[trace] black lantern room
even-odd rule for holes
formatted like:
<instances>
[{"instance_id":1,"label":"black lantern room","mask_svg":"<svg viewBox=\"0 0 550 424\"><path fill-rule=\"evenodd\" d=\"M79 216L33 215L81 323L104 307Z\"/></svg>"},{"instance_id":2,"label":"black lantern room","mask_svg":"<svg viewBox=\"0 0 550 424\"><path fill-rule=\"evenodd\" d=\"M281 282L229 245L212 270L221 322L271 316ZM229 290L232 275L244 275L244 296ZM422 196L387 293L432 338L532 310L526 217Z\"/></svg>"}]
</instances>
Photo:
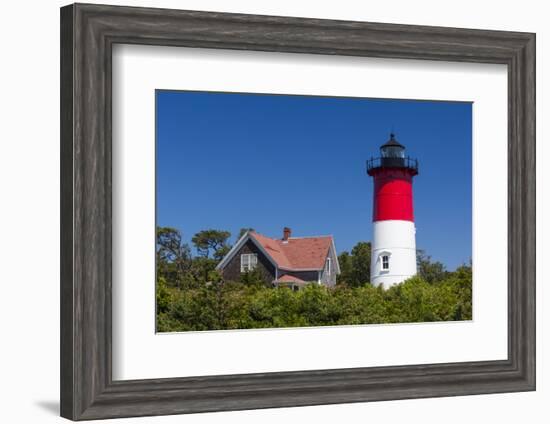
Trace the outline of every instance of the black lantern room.
<instances>
[{"instance_id":1,"label":"black lantern room","mask_svg":"<svg viewBox=\"0 0 550 424\"><path fill-rule=\"evenodd\" d=\"M414 159L405 156L405 146L400 143L395 139L395 135L391 132L390 138L387 142L380 146L380 157L376 158L372 158L367 161L367 172L370 176L376 170L382 168L404 168L409 170L414 175L418 174L418 161Z\"/></svg>"}]
</instances>

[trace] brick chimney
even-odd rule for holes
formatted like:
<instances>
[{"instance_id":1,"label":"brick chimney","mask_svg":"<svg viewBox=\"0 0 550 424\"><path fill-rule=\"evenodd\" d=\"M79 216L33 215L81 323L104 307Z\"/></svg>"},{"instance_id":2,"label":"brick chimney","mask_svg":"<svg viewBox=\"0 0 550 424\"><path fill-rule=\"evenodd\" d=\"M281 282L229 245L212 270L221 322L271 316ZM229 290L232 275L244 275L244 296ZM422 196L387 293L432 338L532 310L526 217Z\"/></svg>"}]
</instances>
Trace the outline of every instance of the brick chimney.
<instances>
[{"instance_id":1,"label":"brick chimney","mask_svg":"<svg viewBox=\"0 0 550 424\"><path fill-rule=\"evenodd\" d=\"M291 235L291 229L288 227L284 227L283 232L283 241L288 241Z\"/></svg>"}]
</instances>

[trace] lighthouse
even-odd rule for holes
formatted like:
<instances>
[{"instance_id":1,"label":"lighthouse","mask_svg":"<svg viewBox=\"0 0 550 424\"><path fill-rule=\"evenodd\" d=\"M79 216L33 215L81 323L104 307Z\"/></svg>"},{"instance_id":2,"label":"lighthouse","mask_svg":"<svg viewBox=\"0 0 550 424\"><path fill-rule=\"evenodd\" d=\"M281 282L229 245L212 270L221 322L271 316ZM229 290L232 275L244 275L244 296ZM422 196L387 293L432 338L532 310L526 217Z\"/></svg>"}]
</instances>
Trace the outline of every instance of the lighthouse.
<instances>
[{"instance_id":1,"label":"lighthouse","mask_svg":"<svg viewBox=\"0 0 550 424\"><path fill-rule=\"evenodd\" d=\"M416 256L415 227L413 209L413 177L418 174L418 161L405 156L405 147L397 141L392 133L389 140L380 147L380 157L372 158L367 161L367 174L373 178L374 185L373 208L373 238L371 252L371 283L375 286L382 285L385 289L399 283L416 274Z\"/></svg>"}]
</instances>

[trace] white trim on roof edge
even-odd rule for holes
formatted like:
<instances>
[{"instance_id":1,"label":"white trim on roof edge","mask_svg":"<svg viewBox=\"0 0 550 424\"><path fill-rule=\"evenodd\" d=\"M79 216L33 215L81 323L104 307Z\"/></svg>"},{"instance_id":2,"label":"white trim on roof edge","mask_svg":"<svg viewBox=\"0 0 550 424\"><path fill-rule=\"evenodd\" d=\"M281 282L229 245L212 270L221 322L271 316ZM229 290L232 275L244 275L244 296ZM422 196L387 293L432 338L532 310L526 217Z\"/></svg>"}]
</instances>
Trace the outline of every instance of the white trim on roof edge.
<instances>
[{"instance_id":1,"label":"white trim on roof edge","mask_svg":"<svg viewBox=\"0 0 550 424\"><path fill-rule=\"evenodd\" d=\"M333 250L334 256L336 259L336 272L338 276L341 273L340 268L337 252L335 246L334 238L332 236L331 238L331 249Z\"/></svg>"},{"instance_id":2,"label":"white trim on roof edge","mask_svg":"<svg viewBox=\"0 0 550 424\"><path fill-rule=\"evenodd\" d=\"M215 269L218 270L222 269L235 255L238 251L248 240L252 240L252 241L264 255L265 255L275 268L280 268L274 260L255 238L250 235L251 230L248 230L237 242L230 250L226 255L218 264Z\"/></svg>"}]
</instances>

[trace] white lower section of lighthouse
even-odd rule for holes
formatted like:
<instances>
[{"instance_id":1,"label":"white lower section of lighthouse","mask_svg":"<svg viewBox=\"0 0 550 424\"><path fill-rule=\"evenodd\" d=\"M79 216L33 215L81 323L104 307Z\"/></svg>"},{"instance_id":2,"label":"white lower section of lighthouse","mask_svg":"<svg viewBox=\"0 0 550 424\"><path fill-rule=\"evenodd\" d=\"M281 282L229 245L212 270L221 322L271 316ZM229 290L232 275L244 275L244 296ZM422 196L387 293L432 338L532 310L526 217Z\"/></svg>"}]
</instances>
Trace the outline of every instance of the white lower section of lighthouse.
<instances>
[{"instance_id":1,"label":"white lower section of lighthouse","mask_svg":"<svg viewBox=\"0 0 550 424\"><path fill-rule=\"evenodd\" d=\"M373 222L373 241L371 255L371 283L375 286L383 285L385 289L400 283L416 274L417 270L416 258L415 227L414 222L402 220L385 220Z\"/></svg>"}]
</instances>

